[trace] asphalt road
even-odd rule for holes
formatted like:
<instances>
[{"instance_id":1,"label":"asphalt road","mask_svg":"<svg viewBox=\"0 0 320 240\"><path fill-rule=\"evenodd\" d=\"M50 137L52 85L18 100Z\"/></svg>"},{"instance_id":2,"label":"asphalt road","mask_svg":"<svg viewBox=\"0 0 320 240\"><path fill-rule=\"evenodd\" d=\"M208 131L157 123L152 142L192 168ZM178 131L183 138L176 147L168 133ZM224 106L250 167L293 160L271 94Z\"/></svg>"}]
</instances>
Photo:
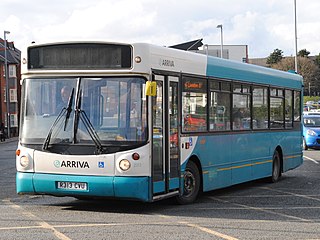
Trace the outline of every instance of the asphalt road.
<instances>
[{"instance_id":1,"label":"asphalt road","mask_svg":"<svg viewBox=\"0 0 320 240\"><path fill-rule=\"evenodd\" d=\"M304 153L305 159L304 164L299 168L284 174L280 182L271 184L261 180L239 185L229 188L203 194L196 203L184 206L177 205L169 200L153 203L142 203L122 201L83 201L72 198L59 198L48 196L18 196L15 192L15 156L16 142L0 143L0 240L19 239L23 240L46 239L60 239L64 240L73 239L195 239L297 239L320 239L320 190L319 186L320 168L320 151L309 150Z\"/></svg>"}]
</instances>

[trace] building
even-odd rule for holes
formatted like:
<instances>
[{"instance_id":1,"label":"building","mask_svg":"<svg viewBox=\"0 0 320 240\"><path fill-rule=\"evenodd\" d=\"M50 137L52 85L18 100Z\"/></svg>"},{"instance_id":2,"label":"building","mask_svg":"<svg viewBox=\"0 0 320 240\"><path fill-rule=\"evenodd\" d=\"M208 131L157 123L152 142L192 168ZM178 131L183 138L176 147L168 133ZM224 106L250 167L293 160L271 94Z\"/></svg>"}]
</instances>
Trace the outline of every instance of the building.
<instances>
[{"instance_id":1,"label":"building","mask_svg":"<svg viewBox=\"0 0 320 240\"><path fill-rule=\"evenodd\" d=\"M261 66L266 67L270 67L267 63L267 57L263 58L257 58L249 59L249 63L252 64Z\"/></svg>"},{"instance_id":2,"label":"building","mask_svg":"<svg viewBox=\"0 0 320 240\"><path fill-rule=\"evenodd\" d=\"M0 38L0 100L0 123L4 123L6 130L6 134L8 129L7 118L7 113L9 112L10 120L10 133L10 137L18 136L19 111L20 105L21 92L20 81L21 77L20 68L20 64L21 54L20 50L16 49L13 42L7 42L7 61L8 67L9 97L7 98L6 94L6 90L5 63L5 45L4 40ZM7 109L7 99L9 99L9 111Z\"/></svg>"},{"instance_id":3,"label":"building","mask_svg":"<svg viewBox=\"0 0 320 240\"><path fill-rule=\"evenodd\" d=\"M248 63L248 45L223 45L223 58ZM221 57L221 45L212 45L204 44L202 48L202 49L197 50L193 52L195 52L210 55L210 56Z\"/></svg>"},{"instance_id":4,"label":"building","mask_svg":"<svg viewBox=\"0 0 320 240\"><path fill-rule=\"evenodd\" d=\"M199 39L191 41L171 46L170 47L170 48L174 48L182 50L195 52L198 53L221 58L221 45L214 45L204 44L202 43L203 39ZM248 45L223 45L223 58L247 63L249 62L248 55Z\"/></svg>"}]
</instances>

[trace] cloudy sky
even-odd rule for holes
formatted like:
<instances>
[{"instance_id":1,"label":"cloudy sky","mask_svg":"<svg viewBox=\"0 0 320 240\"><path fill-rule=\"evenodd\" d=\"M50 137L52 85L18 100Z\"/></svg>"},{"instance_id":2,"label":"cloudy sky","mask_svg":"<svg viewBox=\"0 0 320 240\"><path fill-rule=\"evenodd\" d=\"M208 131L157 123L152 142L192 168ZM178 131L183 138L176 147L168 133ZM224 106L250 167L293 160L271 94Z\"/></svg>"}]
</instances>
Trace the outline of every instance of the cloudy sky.
<instances>
[{"instance_id":1,"label":"cloudy sky","mask_svg":"<svg viewBox=\"0 0 320 240\"><path fill-rule=\"evenodd\" d=\"M99 40L129 42L146 42L158 45L168 46L196 39L203 38L203 44L220 44L220 29L215 27L219 24L223 25L224 44L248 45L249 51L249 58L266 57L277 48L282 49L285 55L294 55L294 0L49 0L0 0L0 37L3 38L3 30L12 32L7 37L9 41L14 41L17 48L23 50L31 42L47 42L71 40ZM320 20L319 16L320 0L297 0L298 50L307 49L313 55L318 55L320 51Z\"/></svg>"}]
</instances>

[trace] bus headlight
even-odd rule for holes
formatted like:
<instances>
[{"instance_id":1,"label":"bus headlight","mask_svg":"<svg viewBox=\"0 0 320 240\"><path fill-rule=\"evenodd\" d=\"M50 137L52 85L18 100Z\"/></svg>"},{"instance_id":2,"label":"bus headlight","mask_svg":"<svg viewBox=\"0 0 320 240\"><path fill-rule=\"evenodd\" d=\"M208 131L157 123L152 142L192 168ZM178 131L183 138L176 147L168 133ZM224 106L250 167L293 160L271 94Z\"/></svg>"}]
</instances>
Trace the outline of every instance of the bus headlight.
<instances>
[{"instance_id":1,"label":"bus headlight","mask_svg":"<svg viewBox=\"0 0 320 240\"><path fill-rule=\"evenodd\" d=\"M129 160L125 159L123 159L119 162L119 166L122 171L126 171L130 169L131 165Z\"/></svg>"},{"instance_id":2,"label":"bus headlight","mask_svg":"<svg viewBox=\"0 0 320 240\"><path fill-rule=\"evenodd\" d=\"M29 166L29 158L26 156L21 156L20 161L20 165L25 168Z\"/></svg>"}]
</instances>

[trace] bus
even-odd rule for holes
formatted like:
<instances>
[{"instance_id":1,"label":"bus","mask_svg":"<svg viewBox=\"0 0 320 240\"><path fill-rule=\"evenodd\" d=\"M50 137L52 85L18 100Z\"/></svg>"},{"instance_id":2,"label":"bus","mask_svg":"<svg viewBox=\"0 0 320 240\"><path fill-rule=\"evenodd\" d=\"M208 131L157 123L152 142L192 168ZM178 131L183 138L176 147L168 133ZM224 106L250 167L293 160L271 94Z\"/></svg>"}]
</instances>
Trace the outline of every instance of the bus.
<instances>
[{"instance_id":1,"label":"bus","mask_svg":"<svg viewBox=\"0 0 320 240\"><path fill-rule=\"evenodd\" d=\"M91 42L66 42L30 45L22 57L22 90L20 127L18 148L16 152L16 185L18 194L70 196L80 199L97 198L123 199L150 202L174 196L180 204L194 203L200 193L263 178L276 183L284 172L297 167L303 163L301 117L303 81L300 75L180 50L143 43L130 44L110 42Z\"/></svg>"}]
</instances>

